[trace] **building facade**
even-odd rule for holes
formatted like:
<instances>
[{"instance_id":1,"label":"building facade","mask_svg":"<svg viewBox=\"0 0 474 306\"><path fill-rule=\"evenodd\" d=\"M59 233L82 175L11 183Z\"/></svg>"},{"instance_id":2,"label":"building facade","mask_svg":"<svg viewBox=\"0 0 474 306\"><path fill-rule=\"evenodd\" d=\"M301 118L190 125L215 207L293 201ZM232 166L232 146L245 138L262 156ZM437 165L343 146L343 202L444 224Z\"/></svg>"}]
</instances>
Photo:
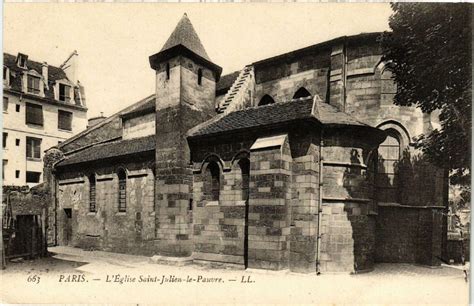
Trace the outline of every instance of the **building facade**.
<instances>
[{"instance_id":1,"label":"building facade","mask_svg":"<svg viewBox=\"0 0 474 306\"><path fill-rule=\"evenodd\" d=\"M59 68L48 64L29 60L27 55L20 53L16 56L4 53L3 80L3 156L2 164L3 176L3 185L22 186L27 185L31 187L43 181L43 159L45 150L58 144L87 127L87 111L85 100L84 89L76 78L77 55L75 51Z\"/></svg>"},{"instance_id":2,"label":"building facade","mask_svg":"<svg viewBox=\"0 0 474 306\"><path fill-rule=\"evenodd\" d=\"M240 71L221 77L221 68L211 61L188 18L184 16L161 50L149 58L151 67L156 71L156 92L66 141L49 152L52 161L48 164L54 174L50 183L53 195L51 224L54 244L137 254L186 257L197 263L304 272L357 272L371 270L375 262L407 262L431 265L438 265L446 234L443 212L447 201L446 172L427 164L411 144L412 138L431 129L436 122L433 116L410 107L399 107L392 104L396 88L377 39L381 32L342 37L250 64Z\"/></svg>"}]
</instances>

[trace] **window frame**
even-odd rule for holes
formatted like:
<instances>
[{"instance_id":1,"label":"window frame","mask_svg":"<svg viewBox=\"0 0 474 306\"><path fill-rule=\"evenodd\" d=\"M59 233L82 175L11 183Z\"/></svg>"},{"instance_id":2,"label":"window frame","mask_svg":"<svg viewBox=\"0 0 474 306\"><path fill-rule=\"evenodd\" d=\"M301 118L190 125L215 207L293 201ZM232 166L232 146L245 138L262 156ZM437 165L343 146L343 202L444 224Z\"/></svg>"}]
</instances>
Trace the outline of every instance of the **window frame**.
<instances>
[{"instance_id":1,"label":"window frame","mask_svg":"<svg viewBox=\"0 0 474 306\"><path fill-rule=\"evenodd\" d=\"M42 77L31 74L27 74L26 79L27 77L26 86L26 91L28 94L41 95L41 78ZM34 80L37 81L38 84L38 88L30 87L30 80ZM36 85L33 81L31 85Z\"/></svg>"},{"instance_id":2,"label":"window frame","mask_svg":"<svg viewBox=\"0 0 474 306\"><path fill-rule=\"evenodd\" d=\"M71 91L73 87L70 85L63 83L59 83L58 86L58 100L62 102L69 103L71 103L72 99ZM64 89L64 93L62 95L61 92L62 87Z\"/></svg>"},{"instance_id":3,"label":"window frame","mask_svg":"<svg viewBox=\"0 0 474 306\"><path fill-rule=\"evenodd\" d=\"M41 149L42 139L40 138L27 136L25 141L26 147L26 156L27 160L41 160ZM37 146L35 146L35 142L39 142ZM29 156L28 152L30 152L32 156Z\"/></svg>"},{"instance_id":4,"label":"window frame","mask_svg":"<svg viewBox=\"0 0 474 306\"><path fill-rule=\"evenodd\" d=\"M32 125L44 127L44 116L43 109L42 105L33 103L26 102L28 103L25 103L25 123L28 125ZM37 121L34 120L32 116L34 116L31 111L27 110L30 109L28 108L33 109L41 110L41 120ZM41 123L37 123L40 121L41 121ZM28 119L30 117L30 122L29 119Z\"/></svg>"},{"instance_id":5,"label":"window frame","mask_svg":"<svg viewBox=\"0 0 474 306\"><path fill-rule=\"evenodd\" d=\"M58 130L65 131L72 131L73 116L73 112L66 111L64 110L58 109ZM64 119L68 119L69 120L66 125L62 126L60 122L64 122ZM65 118L64 116L62 121L61 119L61 115L66 116Z\"/></svg>"}]
</instances>

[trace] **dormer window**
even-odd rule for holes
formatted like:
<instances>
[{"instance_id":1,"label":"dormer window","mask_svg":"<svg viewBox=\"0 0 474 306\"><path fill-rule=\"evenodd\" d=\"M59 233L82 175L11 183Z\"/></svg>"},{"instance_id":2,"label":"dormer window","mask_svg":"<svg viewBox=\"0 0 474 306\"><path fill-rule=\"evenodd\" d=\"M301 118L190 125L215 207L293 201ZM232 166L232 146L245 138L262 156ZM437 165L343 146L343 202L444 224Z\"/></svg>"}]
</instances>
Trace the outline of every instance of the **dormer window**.
<instances>
[{"instance_id":1,"label":"dormer window","mask_svg":"<svg viewBox=\"0 0 474 306\"><path fill-rule=\"evenodd\" d=\"M59 84L59 101L68 102L70 102L71 98L71 86L70 86L63 84Z\"/></svg>"},{"instance_id":2,"label":"dormer window","mask_svg":"<svg viewBox=\"0 0 474 306\"><path fill-rule=\"evenodd\" d=\"M27 92L30 93L36 94L40 94L40 77L35 76L31 75L28 75L27 78Z\"/></svg>"},{"instance_id":3,"label":"dormer window","mask_svg":"<svg viewBox=\"0 0 474 306\"><path fill-rule=\"evenodd\" d=\"M28 57L27 55L20 53L19 53L17 57L17 58L16 62L18 67L23 68L27 68L26 66Z\"/></svg>"}]
</instances>

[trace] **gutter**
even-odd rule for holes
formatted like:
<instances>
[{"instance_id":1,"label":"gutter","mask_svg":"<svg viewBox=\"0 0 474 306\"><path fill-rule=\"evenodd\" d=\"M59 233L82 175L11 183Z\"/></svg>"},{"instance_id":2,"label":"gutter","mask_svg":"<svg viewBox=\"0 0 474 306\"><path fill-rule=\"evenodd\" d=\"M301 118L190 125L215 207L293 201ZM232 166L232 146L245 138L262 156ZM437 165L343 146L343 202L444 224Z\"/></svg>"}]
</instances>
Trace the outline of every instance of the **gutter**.
<instances>
[{"instance_id":1,"label":"gutter","mask_svg":"<svg viewBox=\"0 0 474 306\"><path fill-rule=\"evenodd\" d=\"M325 128L321 127L320 139L319 154L319 190L318 213L318 223L317 242L316 265L316 274L319 275L321 274L320 268L321 246L321 240L322 236L321 232L322 224L321 220L322 216L322 203L323 195L322 197L323 189L322 191L323 183L323 164L324 156L323 158L324 135L324 129Z\"/></svg>"}]
</instances>

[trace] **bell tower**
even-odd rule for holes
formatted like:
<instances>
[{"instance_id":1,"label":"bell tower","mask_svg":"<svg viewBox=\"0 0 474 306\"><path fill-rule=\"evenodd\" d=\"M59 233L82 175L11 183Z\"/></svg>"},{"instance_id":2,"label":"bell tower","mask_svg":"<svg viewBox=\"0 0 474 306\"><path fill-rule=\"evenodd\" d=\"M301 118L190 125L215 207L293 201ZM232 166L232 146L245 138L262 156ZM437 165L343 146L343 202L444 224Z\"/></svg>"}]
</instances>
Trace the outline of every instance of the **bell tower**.
<instances>
[{"instance_id":1,"label":"bell tower","mask_svg":"<svg viewBox=\"0 0 474 306\"><path fill-rule=\"evenodd\" d=\"M192 242L190 238L192 231L191 216L192 194L192 171L190 165L190 153L186 138L186 132L193 127L211 118L216 115L214 107L216 84L223 69L211 61L187 15L185 13L160 51L149 57L150 65L156 72L156 156L155 197L157 252L162 255L169 256L189 256L192 252Z\"/></svg>"}]
</instances>

